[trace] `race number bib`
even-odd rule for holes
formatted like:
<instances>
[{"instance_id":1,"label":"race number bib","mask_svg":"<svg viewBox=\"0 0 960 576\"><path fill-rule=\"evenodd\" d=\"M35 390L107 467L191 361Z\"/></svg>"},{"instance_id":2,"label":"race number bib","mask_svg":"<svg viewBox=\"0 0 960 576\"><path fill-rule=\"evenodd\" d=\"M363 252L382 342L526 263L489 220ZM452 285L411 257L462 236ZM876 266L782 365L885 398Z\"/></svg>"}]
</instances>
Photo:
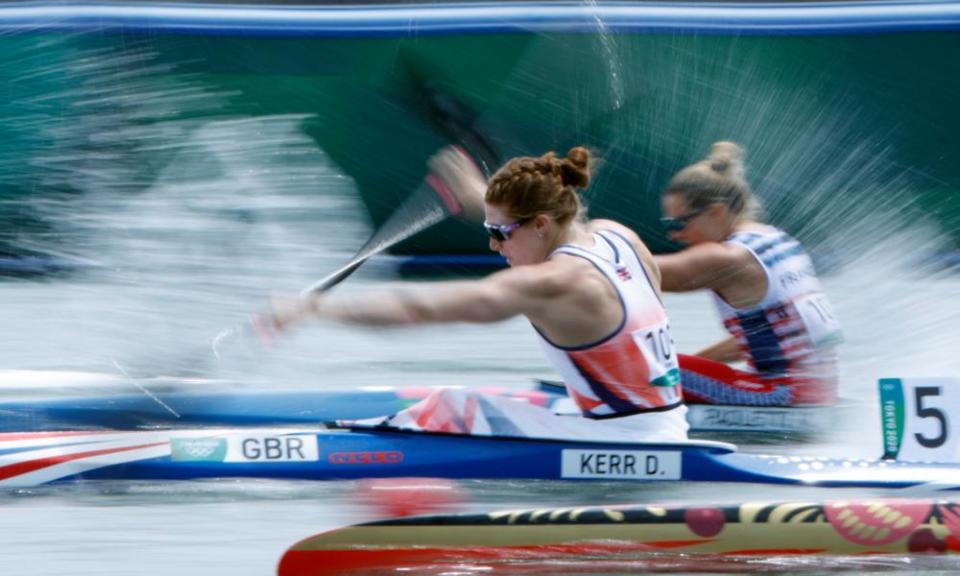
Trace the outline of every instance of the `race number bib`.
<instances>
[{"instance_id":1,"label":"race number bib","mask_svg":"<svg viewBox=\"0 0 960 576\"><path fill-rule=\"evenodd\" d=\"M673 386L680 383L679 363L668 321L665 319L656 324L633 332L633 338L642 352L650 371L649 379L653 386Z\"/></svg>"},{"instance_id":2,"label":"race number bib","mask_svg":"<svg viewBox=\"0 0 960 576\"><path fill-rule=\"evenodd\" d=\"M814 346L818 348L837 344L843 340L839 321L833 310L829 301L823 293L816 292L797 299L794 304L805 326Z\"/></svg>"},{"instance_id":3,"label":"race number bib","mask_svg":"<svg viewBox=\"0 0 960 576\"><path fill-rule=\"evenodd\" d=\"M960 379L940 378L914 379L891 379L879 379L880 405L885 459L914 461L960 462L960 445L957 438L960 432Z\"/></svg>"}]
</instances>

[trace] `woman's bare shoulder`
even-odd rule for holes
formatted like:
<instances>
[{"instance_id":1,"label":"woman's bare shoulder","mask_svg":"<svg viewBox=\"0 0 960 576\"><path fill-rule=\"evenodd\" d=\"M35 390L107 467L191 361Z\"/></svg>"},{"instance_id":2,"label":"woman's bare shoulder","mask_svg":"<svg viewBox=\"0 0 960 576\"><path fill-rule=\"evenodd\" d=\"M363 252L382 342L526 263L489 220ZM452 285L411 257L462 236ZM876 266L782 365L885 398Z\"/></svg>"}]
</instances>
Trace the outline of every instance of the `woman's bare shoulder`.
<instances>
[{"instance_id":1,"label":"woman's bare shoulder","mask_svg":"<svg viewBox=\"0 0 960 576\"><path fill-rule=\"evenodd\" d=\"M630 228L616 221L607 219L595 219L587 222L587 229L591 232L595 232L609 230L616 232L626 237L633 242L642 242L638 235Z\"/></svg>"}]
</instances>

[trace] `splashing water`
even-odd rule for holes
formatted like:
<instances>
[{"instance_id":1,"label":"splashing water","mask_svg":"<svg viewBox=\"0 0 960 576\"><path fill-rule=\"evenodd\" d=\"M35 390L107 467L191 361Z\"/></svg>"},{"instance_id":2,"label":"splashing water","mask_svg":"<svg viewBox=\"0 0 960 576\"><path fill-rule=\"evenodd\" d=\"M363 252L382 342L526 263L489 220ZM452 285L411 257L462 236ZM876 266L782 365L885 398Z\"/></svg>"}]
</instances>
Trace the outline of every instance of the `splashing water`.
<instances>
[{"instance_id":1,"label":"splashing water","mask_svg":"<svg viewBox=\"0 0 960 576\"><path fill-rule=\"evenodd\" d=\"M611 106L612 111L620 110L624 103L624 87L622 63L617 52L616 42L601 14L596 0L586 0L585 4L591 12L592 18L596 25L596 37L600 47L600 56L607 70L608 86L610 94Z\"/></svg>"}]
</instances>

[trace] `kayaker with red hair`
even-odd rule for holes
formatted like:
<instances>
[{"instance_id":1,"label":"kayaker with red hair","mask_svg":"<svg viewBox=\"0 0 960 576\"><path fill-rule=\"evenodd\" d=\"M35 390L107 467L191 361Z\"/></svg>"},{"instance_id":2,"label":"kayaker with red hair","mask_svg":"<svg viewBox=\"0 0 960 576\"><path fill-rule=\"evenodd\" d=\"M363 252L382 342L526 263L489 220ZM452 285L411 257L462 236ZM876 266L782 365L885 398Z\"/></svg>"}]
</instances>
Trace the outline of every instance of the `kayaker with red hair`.
<instances>
[{"instance_id":1,"label":"kayaker with red hair","mask_svg":"<svg viewBox=\"0 0 960 576\"><path fill-rule=\"evenodd\" d=\"M574 147L562 158L551 152L539 157L519 157L508 161L487 183L477 168L458 149L447 148L430 161L432 174L464 204L467 215L483 213L490 249L501 254L511 266L482 279L421 284L409 283L371 295L349 297L341 293L315 294L275 304L274 321L280 328L306 316L370 325L404 325L463 322L489 323L521 315L527 316L549 360L561 374L583 417L558 416L543 408L461 390L440 390L412 407L384 420L384 424L406 428L458 433L611 440L685 440L687 429L677 358L666 313L659 296L660 275L649 250L635 233L612 220L587 220L577 191L590 185L592 157L587 148Z\"/></svg>"}]
</instances>

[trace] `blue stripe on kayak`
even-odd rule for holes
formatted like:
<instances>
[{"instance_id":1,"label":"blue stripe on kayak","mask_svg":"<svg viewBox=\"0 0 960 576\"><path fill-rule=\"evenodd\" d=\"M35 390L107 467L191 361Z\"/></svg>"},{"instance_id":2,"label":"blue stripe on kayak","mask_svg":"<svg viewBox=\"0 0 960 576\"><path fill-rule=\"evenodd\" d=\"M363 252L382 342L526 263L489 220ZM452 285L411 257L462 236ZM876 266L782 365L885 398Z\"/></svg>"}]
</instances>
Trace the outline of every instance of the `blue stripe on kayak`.
<instances>
[{"instance_id":1,"label":"blue stripe on kayak","mask_svg":"<svg viewBox=\"0 0 960 576\"><path fill-rule=\"evenodd\" d=\"M960 28L960 2L866 2L729 4L657 3L525 3L404 4L359 7L311 6L253 6L188 4L111 4L47 5L40 3L17 3L0 6L0 29L10 31L102 31L117 30L155 33L346 37L407 37L480 33L541 32L592 33L599 31L618 33L645 32L750 35L810 35L953 30Z\"/></svg>"},{"instance_id":2,"label":"blue stripe on kayak","mask_svg":"<svg viewBox=\"0 0 960 576\"><path fill-rule=\"evenodd\" d=\"M292 460L225 462L221 461L177 461L168 456L154 457L132 454L133 461L88 470L60 469L66 476L50 480L59 483L81 480L196 480L208 478L256 478L328 480L379 477L429 476L446 478L572 480L572 475L563 476L562 462L567 450L577 450L596 455L618 451L636 451L641 458L650 455L679 456L680 479L689 481L740 482L804 486L876 488L887 489L913 487L930 484L928 490L960 490L957 480L960 470L958 464L892 462L872 460L751 454L735 453L732 445L699 441L668 443L585 442L523 438L492 437L386 430L317 432L315 436L323 451L318 460ZM357 453L400 452L398 461L383 466L342 464L324 456L338 452ZM9 487L36 485L38 480L17 475L2 481ZM251 433L255 438L288 436L290 429L278 429L274 432L262 429ZM594 476L593 480L611 481L621 478ZM638 477L634 480L657 480L650 476Z\"/></svg>"}]
</instances>

